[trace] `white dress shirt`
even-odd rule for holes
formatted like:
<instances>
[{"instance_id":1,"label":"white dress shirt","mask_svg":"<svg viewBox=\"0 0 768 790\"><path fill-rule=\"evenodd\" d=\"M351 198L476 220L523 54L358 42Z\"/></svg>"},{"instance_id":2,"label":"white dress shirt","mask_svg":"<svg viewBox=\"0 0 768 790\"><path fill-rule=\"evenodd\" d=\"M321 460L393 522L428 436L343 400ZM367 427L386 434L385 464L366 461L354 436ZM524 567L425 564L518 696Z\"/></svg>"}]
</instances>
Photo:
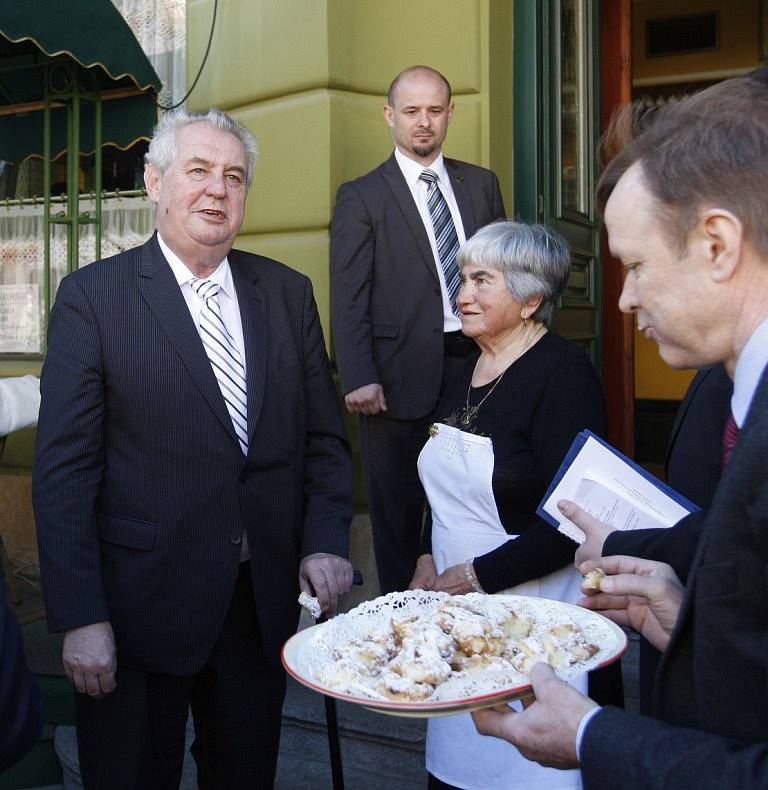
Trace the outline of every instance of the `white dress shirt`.
<instances>
[{"instance_id":1,"label":"white dress shirt","mask_svg":"<svg viewBox=\"0 0 768 790\"><path fill-rule=\"evenodd\" d=\"M427 199L429 185L420 179L421 173L426 169L433 171L438 179L437 184L449 208L460 245L467 241L461 217L447 170L445 166L442 153L426 168L403 154L395 147L395 157L413 197L428 236L441 288L444 318L444 332L451 332L461 329L461 321L453 312L447 290L443 270L438 253L437 245Z\"/></svg>"},{"instance_id":2,"label":"white dress shirt","mask_svg":"<svg viewBox=\"0 0 768 790\"><path fill-rule=\"evenodd\" d=\"M218 300L223 322L234 340L241 357L245 376L246 368L246 361L243 331L236 290L233 283L231 270L226 256L215 271L205 278L220 285ZM158 243L175 276L194 322L199 331L202 300L191 286L191 281L197 278L177 255L167 246L158 231ZM250 557L247 536L243 531L241 546L241 563Z\"/></svg>"},{"instance_id":3,"label":"white dress shirt","mask_svg":"<svg viewBox=\"0 0 768 790\"><path fill-rule=\"evenodd\" d=\"M753 398L763 373L768 365L768 319L766 319L758 327L749 339L738 358L734 376L734 388L731 403L731 410L737 425L741 429L746 419Z\"/></svg>"},{"instance_id":4,"label":"white dress shirt","mask_svg":"<svg viewBox=\"0 0 768 790\"><path fill-rule=\"evenodd\" d=\"M233 282L228 259L225 257L216 270L205 278L218 284L220 288L218 299L223 321L234 339L245 370L246 362L242 323L236 291ZM167 246L158 232L158 241L162 251L172 270L181 290L195 325L199 329L200 316L202 305L202 300L192 288L190 282L197 277L171 249Z\"/></svg>"},{"instance_id":5,"label":"white dress shirt","mask_svg":"<svg viewBox=\"0 0 768 790\"><path fill-rule=\"evenodd\" d=\"M32 375L0 379L0 436L37 424L40 403L39 379Z\"/></svg>"}]
</instances>

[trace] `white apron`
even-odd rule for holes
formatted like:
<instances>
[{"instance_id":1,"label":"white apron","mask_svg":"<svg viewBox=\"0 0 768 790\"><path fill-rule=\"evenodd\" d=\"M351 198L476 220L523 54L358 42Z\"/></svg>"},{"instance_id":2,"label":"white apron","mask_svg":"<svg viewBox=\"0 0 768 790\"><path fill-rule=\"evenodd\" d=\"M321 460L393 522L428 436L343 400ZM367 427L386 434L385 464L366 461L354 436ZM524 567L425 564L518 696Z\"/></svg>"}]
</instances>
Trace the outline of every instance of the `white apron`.
<instances>
[{"instance_id":1,"label":"white apron","mask_svg":"<svg viewBox=\"0 0 768 790\"><path fill-rule=\"evenodd\" d=\"M491 551L518 536L507 534L500 521L492 487L494 461L492 439L465 432L451 426L437 424L437 433L428 440L419 457L418 469L432 512L432 551L438 573ZM562 771L543 767L522 757L515 747L500 739L479 736L468 713L428 720L426 748L427 770L444 782L466 790L562 790L581 789L579 770ZM581 576L571 565L542 578L530 581L502 592L573 602L581 598ZM583 693L587 691L587 675L572 681L573 686ZM520 703L513 704L519 711Z\"/></svg>"}]
</instances>

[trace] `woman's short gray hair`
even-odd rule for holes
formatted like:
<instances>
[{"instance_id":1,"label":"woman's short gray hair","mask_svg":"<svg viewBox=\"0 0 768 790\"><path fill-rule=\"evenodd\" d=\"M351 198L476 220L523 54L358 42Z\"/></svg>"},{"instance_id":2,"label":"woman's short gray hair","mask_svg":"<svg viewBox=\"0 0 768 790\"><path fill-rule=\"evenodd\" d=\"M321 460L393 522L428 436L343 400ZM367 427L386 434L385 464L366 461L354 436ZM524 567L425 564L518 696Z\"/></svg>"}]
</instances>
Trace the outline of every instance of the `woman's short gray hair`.
<instances>
[{"instance_id":1,"label":"woman's short gray hair","mask_svg":"<svg viewBox=\"0 0 768 790\"><path fill-rule=\"evenodd\" d=\"M249 129L220 109L213 108L204 113L188 111L182 108L163 113L154 129L147 153L145 155L145 164L157 167L164 174L174 161L176 154L176 135L178 130L186 126L197 123L206 123L212 127L220 129L233 135L241 142L245 150L247 159L246 176L246 184L249 188L252 181L255 163L258 153L258 145L255 137Z\"/></svg>"},{"instance_id":2,"label":"woman's short gray hair","mask_svg":"<svg viewBox=\"0 0 768 790\"><path fill-rule=\"evenodd\" d=\"M514 299L522 304L533 298L542 297L542 302L530 318L549 325L553 310L567 283L571 268L570 254L567 242L560 234L540 224L528 224L511 221L499 221L483 227L461 246L456 260L460 268L470 264L502 272L508 289Z\"/></svg>"}]
</instances>

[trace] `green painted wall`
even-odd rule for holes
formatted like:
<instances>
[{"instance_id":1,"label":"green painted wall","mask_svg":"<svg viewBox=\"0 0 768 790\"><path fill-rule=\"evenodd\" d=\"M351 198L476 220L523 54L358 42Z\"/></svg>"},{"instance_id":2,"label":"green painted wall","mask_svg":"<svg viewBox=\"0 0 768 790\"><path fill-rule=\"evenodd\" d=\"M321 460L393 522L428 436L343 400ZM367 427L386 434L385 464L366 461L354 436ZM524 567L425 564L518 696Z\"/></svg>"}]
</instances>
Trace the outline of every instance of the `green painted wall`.
<instances>
[{"instance_id":1,"label":"green painted wall","mask_svg":"<svg viewBox=\"0 0 768 790\"><path fill-rule=\"evenodd\" d=\"M441 70L452 83L457 107L445 147L447 155L492 167L499 173L506 202L512 214L511 71L512 14L509 0L444 0L438 5L420 5L404 0L221 0L210 57L190 102L190 109L225 108L254 131L262 147L239 246L278 258L312 277L324 328L329 340L328 232L336 190L342 182L367 172L390 154L392 144L381 114L390 79L405 67L421 62ZM191 0L188 9L188 75L195 76L209 35L214 0Z\"/></svg>"}]
</instances>

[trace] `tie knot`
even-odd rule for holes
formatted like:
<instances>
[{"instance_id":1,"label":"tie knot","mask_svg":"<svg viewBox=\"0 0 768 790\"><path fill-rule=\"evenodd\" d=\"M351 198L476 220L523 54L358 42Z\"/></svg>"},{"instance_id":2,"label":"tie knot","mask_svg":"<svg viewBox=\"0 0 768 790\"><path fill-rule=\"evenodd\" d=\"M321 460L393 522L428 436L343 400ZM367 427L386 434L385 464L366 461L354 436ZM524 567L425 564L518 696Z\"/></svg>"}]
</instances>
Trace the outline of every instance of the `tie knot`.
<instances>
[{"instance_id":1,"label":"tie knot","mask_svg":"<svg viewBox=\"0 0 768 790\"><path fill-rule=\"evenodd\" d=\"M427 168L422 171L418 179L425 181L430 186L438 181L438 177L436 173Z\"/></svg>"},{"instance_id":2,"label":"tie knot","mask_svg":"<svg viewBox=\"0 0 768 790\"><path fill-rule=\"evenodd\" d=\"M191 286L200 298L204 300L218 296L221 287L219 284L207 279L201 279L195 278L190 281Z\"/></svg>"}]
</instances>

